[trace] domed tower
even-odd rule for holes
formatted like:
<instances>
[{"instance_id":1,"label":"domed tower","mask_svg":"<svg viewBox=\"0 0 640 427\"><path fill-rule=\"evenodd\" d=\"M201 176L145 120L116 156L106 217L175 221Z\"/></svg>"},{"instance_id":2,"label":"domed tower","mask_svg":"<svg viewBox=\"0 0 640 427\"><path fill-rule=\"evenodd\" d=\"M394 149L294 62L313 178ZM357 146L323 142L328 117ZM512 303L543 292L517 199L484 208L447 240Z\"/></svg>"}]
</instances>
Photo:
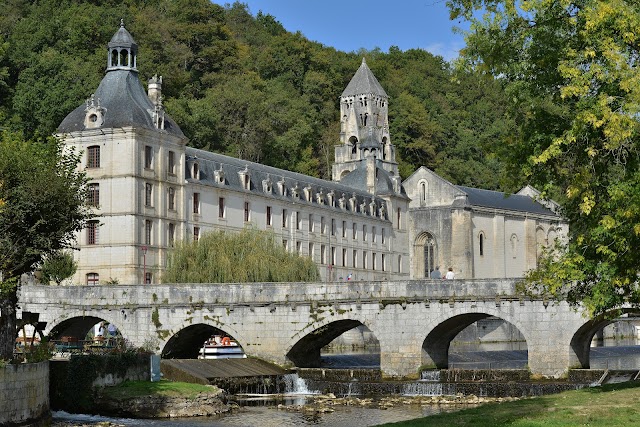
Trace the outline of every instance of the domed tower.
<instances>
[{"instance_id":1,"label":"domed tower","mask_svg":"<svg viewBox=\"0 0 640 427\"><path fill-rule=\"evenodd\" d=\"M340 111L341 119L340 145L335 147L335 162L332 169L332 180L338 181L356 168L360 161L372 156L376 158L378 164L392 175L398 175L398 168L395 156L395 150L390 140L388 121L388 96L368 66L364 58L361 65L341 95Z\"/></svg>"},{"instance_id":2,"label":"domed tower","mask_svg":"<svg viewBox=\"0 0 640 427\"><path fill-rule=\"evenodd\" d=\"M184 167L186 138L175 122L165 113L162 101L162 77L155 76L148 81L148 95L138 77L137 62L138 46L121 21L120 26L107 45L107 57L105 74L97 89L85 102L67 115L58 128L58 133L64 140L66 146L82 154L81 166L89 179L89 204L99 217L77 236L77 250L74 254L78 267L74 282L84 284L98 284L113 280L123 283L158 283L167 253L173 241L179 239L185 226L184 218L179 216L184 197Z\"/></svg>"}]
</instances>

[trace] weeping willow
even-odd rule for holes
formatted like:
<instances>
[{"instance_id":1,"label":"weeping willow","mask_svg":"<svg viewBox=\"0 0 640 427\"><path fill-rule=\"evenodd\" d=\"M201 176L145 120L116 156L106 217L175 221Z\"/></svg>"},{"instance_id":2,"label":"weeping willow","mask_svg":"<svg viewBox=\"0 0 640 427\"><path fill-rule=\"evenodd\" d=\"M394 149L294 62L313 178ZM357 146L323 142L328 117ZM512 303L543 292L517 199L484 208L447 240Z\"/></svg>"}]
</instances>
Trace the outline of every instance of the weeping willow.
<instances>
[{"instance_id":1,"label":"weeping willow","mask_svg":"<svg viewBox=\"0 0 640 427\"><path fill-rule=\"evenodd\" d=\"M167 268L163 275L163 283L231 283L254 282L306 282L319 280L319 274L316 264L309 258L290 253L277 241L273 233L254 229L244 229L239 232L226 232L220 231L205 233L197 242L180 242L169 255Z\"/></svg>"}]
</instances>

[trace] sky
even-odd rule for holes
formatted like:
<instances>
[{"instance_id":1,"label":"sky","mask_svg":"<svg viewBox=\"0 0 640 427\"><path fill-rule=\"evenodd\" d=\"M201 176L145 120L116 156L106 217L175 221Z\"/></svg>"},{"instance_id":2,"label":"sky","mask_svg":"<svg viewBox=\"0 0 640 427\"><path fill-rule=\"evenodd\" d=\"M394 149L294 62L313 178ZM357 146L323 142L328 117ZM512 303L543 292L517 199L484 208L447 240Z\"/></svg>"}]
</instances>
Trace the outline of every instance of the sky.
<instances>
[{"instance_id":1,"label":"sky","mask_svg":"<svg viewBox=\"0 0 640 427\"><path fill-rule=\"evenodd\" d=\"M335 0L240 0L248 5L251 14L255 16L259 11L274 16L290 33L299 31L307 38L346 52L356 51L361 48L369 50L377 47L386 53L390 46L398 46L402 51L413 48L421 48L449 60L458 57L458 52L464 45L463 35L453 33L453 26L462 27L465 23L453 22L449 20L449 14L445 0L371 0L365 1ZM230 2L214 0L214 3L224 4Z\"/></svg>"}]
</instances>

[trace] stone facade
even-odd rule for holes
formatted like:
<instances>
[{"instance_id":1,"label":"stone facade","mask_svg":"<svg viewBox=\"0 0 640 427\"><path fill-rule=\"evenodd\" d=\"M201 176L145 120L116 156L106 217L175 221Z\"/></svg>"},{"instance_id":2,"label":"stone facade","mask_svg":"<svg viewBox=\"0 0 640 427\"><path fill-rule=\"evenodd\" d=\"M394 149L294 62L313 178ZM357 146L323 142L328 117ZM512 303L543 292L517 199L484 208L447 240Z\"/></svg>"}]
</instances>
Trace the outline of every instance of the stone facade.
<instances>
[{"instance_id":1,"label":"stone facade","mask_svg":"<svg viewBox=\"0 0 640 427\"><path fill-rule=\"evenodd\" d=\"M567 230L559 216L528 196L516 195L504 199L521 200L513 210L508 203L493 205L474 204L472 190L454 186L423 167L402 183L388 123L388 97L364 60L340 98L341 125L340 144L336 148L331 182L218 154L192 148L177 124L165 113L162 101L162 77L150 78L146 94L137 73L137 45L123 25L109 42L106 75L90 99L66 117L57 130L69 148L83 153L82 167L90 179L90 201L99 217L77 236L77 273L70 281L83 284L126 283L160 283L168 254L177 240L196 240L210 230L238 230L248 226L272 231L287 249L312 258L318 264L323 281L400 280L425 277L437 266L451 266L459 278L494 278L519 276L536 265L538 247L545 244L552 232L562 234ZM487 247L478 253L479 244Z\"/></svg>"},{"instance_id":2,"label":"stone facade","mask_svg":"<svg viewBox=\"0 0 640 427\"><path fill-rule=\"evenodd\" d=\"M34 425L47 425L50 418L49 395L49 361L44 362L14 365L8 365L0 368L0 425L4 426L29 424Z\"/></svg>"}]
</instances>

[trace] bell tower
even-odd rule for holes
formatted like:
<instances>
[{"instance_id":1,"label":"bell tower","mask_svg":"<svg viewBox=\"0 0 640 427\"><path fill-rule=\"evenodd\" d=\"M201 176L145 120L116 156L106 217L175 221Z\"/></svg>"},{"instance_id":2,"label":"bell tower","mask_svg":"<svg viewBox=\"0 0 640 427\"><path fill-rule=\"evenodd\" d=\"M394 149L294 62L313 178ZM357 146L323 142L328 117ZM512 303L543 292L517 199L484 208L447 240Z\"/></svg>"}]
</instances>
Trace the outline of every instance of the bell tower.
<instances>
[{"instance_id":1,"label":"bell tower","mask_svg":"<svg viewBox=\"0 0 640 427\"><path fill-rule=\"evenodd\" d=\"M388 121L388 96L363 59L361 65L341 95L340 110L341 118L340 145L335 147L335 162L332 169L332 177L333 181L339 181L348 173L354 170L361 161L371 157L377 159L377 164L392 175L398 175L398 167L395 157L395 149L390 140Z\"/></svg>"}]
</instances>

